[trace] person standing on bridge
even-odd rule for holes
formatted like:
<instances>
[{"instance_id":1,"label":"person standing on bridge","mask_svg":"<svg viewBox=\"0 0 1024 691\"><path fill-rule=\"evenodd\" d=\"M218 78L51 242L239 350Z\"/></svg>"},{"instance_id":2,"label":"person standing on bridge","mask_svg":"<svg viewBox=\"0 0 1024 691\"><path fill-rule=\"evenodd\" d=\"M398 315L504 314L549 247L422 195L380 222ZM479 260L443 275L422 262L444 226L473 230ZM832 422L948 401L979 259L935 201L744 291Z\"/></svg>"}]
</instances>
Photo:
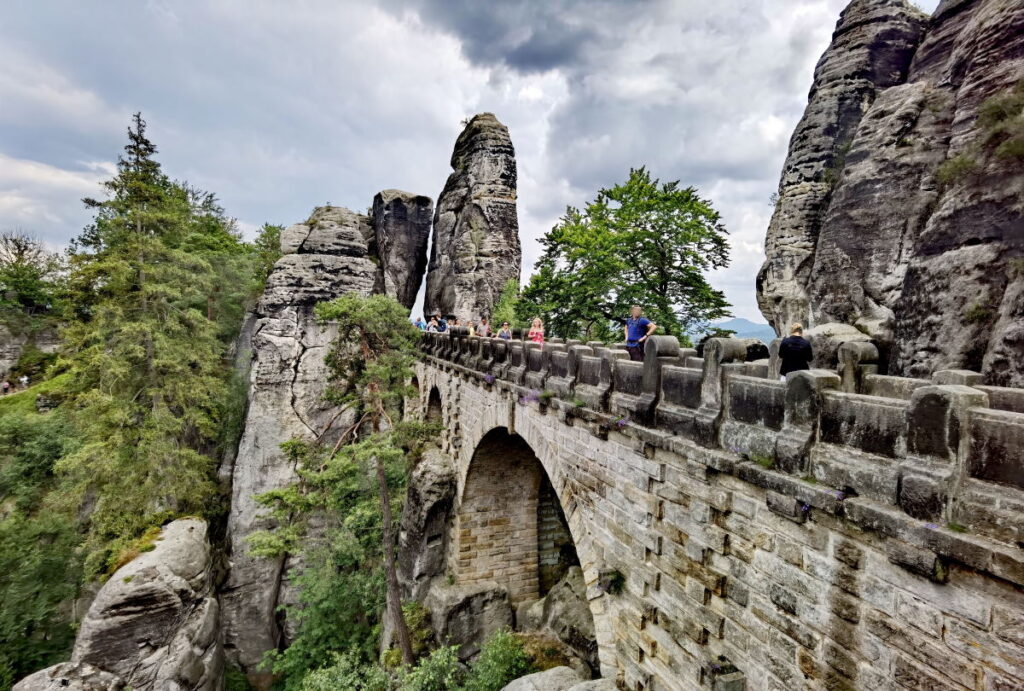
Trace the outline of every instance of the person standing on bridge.
<instances>
[{"instance_id":1,"label":"person standing on bridge","mask_svg":"<svg viewBox=\"0 0 1024 691\"><path fill-rule=\"evenodd\" d=\"M789 336L782 340L779 349L779 356L781 361L780 380L785 382L787 373L808 369L813 358L812 345L802 336L803 330L801 323L794 323L791 327Z\"/></svg>"},{"instance_id":2,"label":"person standing on bridge","mask_svg":"<svg viewBox=\"0 0 1024 691\"><path fill-rule=\"evenodd\" d=\"M501 329L497 332L497 337L506 340L512 340L512 333L509 322L505 321L502 325Z\"/></svg>"},{"instance_id":3,"label":"person standing on bridge","mask_svg":"<svg viewBox=\"0 0 1024 691\"><path fill-rule=\"evenodd\" d=\"M544 329L542 320L539 318L535 318L528 333L528 339L533 342L543 345L544 343Z\"/></svg>"},{"instance_id":4,"label":"person standing on bridge","mask_svg":"<svg viewBox=\"0 0 1024 691\"><path fill-rule=\"evenodd\" d=\"M626 321L624 328L627 349L632 361L644 361L645 343L657 328L657 324L642 316L642 308L638 305L632 305L631 310L631 316Z\"/></svg>"}]
</instances>

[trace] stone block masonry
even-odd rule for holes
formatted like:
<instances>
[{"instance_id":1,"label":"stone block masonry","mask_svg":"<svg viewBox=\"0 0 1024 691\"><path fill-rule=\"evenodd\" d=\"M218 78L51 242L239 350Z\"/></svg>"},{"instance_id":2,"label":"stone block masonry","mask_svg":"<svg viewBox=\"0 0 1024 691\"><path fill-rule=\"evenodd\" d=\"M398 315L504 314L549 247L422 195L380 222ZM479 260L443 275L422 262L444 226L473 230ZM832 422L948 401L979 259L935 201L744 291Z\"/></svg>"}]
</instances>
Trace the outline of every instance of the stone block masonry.
<instances>
[{"instance_id":1,"label":"stone block masonry","mask_svg":"<svg viewBox=\"0 0 1024 691\"><path fill-rule=\"evenodd\" d=\"M644 362L667 376L646 372L641 390L624 392L634 409L653 411L644 425L606 407L615 393L614 367L620 360L595 347L592 355L577 352L587 387L603 382L611 394L580 408L561 369L557 396L513 382L505 347L485 359L462 358L482 348L457 331L453 337L428 335L417 371L424 411L431 392L439 396L448 426L440 443L457 466L457 521L449 546L449 565L457 579L487 577L523 597L531 577L505 555L523 547L537 521L536 488L536 475L508 475L515 449L534 454L560 503L585 577L597 634L601 671L630 689L706 689L745 682L747 689L1024 689L1024 549L1020 546L1024 497L1011 469L1021 467L1024 439L1016 436L1022 413L988 407L995 401L1017 401L1012 389L996 394L949 381L945 373L919 387L888 383L883 390L907 392L904 399L870 395L872 376L853 378L865 388L843 391L840 373L818 370L795 376L780 390L761 363L746 362L745 349L720 342L703 362L686 351ZM594 381L589 357L605 363L604 374ZM609 573L622 574L622 590L606 588ZM689 378L699 371L699 396ZM460 553L479 555L460 564Z\"/></svg>"}]
</instances>

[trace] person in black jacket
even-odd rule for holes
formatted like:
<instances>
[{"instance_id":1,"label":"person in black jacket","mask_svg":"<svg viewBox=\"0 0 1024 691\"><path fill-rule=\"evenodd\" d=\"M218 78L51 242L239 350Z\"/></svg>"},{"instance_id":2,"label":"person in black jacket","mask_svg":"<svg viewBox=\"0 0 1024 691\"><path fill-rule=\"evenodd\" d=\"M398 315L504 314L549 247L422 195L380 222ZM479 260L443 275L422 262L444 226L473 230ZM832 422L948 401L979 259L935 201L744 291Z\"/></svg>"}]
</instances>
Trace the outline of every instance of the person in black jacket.
<instances>
[{"instance_id":1,"label":"person in black jacket","mask_svg":"<svg viewBox=\"0 0 1024 691\"><path fill-rule=\"evenodd\" d=\"M791 335L782 340L779 349L779 355L781 362L780 379L785 382L786 376L790 372L809 369L813 356L811 344L802 336L803 329L801 324L796 323L791 326Z\"/></svg>"}]
</instances>

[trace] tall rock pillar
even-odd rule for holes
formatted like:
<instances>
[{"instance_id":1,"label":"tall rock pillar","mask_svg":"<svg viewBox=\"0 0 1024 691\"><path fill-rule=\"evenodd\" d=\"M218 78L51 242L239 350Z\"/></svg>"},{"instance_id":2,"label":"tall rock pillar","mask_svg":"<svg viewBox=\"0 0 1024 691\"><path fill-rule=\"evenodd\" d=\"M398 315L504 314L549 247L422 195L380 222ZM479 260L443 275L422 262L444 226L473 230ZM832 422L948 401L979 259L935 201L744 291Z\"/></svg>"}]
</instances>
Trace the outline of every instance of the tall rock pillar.
<instances>
[{"instance_id":1,"label":"tall rock pillar","mask_svg":"<svg viewBox=\"0 0 1024 691\"><path fill-rule=\"evenodd\" d=\"M432 200L428 197L391 189L378 193L373 199L371 221L374 228L377 251L381 261L380 270L382 285L377 287L377 291L393 297L404 306L411 309L414 303L426 268L427 248L430 233L433 208Z\"/></svg>"},{"instance_id":2,"label":"tall rock pillar","mask_svg":"<svg viewBox=\"0 0 1024 691\"><path fill-rule=\"evenodd\" d=\"M430 198L391 190L376 195L372 218L340 207L317 207L306 222L292 225L281 234L282 256L273 268L264 293L256 307L252 344L253 358L245 426L231 471L232 499L228 521L229 573L221 592L224 647L229 661L244 670L257 688L269 688L270 675L258 667L265 652L289 643L289 624L278 610L279 605L294 601L296 593L288 580L288 571L301 565L295 557L271 559L250 555L248 539L254 532L274 527L255 498L262 493L286 487L297 480L296 470L279 446L292 438L311 440L319 437L327 443L345 427L345 418L334 419L339 411L324 400L329 374L325 359L336 333L331 325L317 323L315 305L353 291L360 294L386 293L411 308L426 266L426 243L432 209Z\"/></svg>"},{"instance_id":3,"label":"tall rock pillar","mask_svg":"<svg viewBox=\"0 0 1024 691\"><path fill-rule=\"evenodd\" d=\"M483 113L473 117L457 139L451 160L452 171L438 200L434 221L433 241L427 279L425 305L426 312L457 316L462 319L476 319L489 315L507 280L520 277L521 258L516 205L517 174L514 149L507 129L493 114Z\"/></svg>"},{"instance_id":4,"label":"tall rock pillar","mask_svg":"<svg viewBox=\"0 0 1024 691\"><path fill-rule=\"evenodd\" d=\"M853 0L840 16L831 44L817 63L807 108L791 139L778 190L778 199L766 238L766 260L757 277L757 299L763 315L780 333L794 320L814 326L809 284L824 216L850 150L859 123L881 89L903 82L923 33L928 17L902 0Z\"/></svg>"}]
</instances>

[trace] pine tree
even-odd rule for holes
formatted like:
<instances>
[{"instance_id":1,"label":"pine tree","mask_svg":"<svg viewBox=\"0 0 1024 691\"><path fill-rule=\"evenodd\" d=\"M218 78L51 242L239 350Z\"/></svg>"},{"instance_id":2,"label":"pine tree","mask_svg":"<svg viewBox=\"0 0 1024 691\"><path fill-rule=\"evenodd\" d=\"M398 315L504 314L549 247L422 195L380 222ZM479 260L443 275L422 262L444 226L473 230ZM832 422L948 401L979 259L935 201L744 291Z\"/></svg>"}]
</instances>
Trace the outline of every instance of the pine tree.
<instances>
[{"instance_id":1,"label":"pine tree","mask_svg":"<svg viewBox=\"0 0 1024 691\"><path fill-rule=\"evenodd\" d=\"M215 497L211 459L207 454L216 438L220 404L225 394L223 344L208 306L218 284L216 271L195 247L196 235L231 241L232 229L211 198L170 180L154 158L157 149L146 136L146 122L136 113L116 176L105 184L108 199L84 201L97 215L70 251L70 283L72 307L79 319L65 330L67 380L64 392L73 399L74 418L85 437L82 446L57 465L68 478L68 496L73 502L92 495L96 499L89 518L89 571L93 574L113 565L119 551L148 527L176 515L207 512ZM203 225L220 218L215 232Z\"/></svg>"}]
</instances>

